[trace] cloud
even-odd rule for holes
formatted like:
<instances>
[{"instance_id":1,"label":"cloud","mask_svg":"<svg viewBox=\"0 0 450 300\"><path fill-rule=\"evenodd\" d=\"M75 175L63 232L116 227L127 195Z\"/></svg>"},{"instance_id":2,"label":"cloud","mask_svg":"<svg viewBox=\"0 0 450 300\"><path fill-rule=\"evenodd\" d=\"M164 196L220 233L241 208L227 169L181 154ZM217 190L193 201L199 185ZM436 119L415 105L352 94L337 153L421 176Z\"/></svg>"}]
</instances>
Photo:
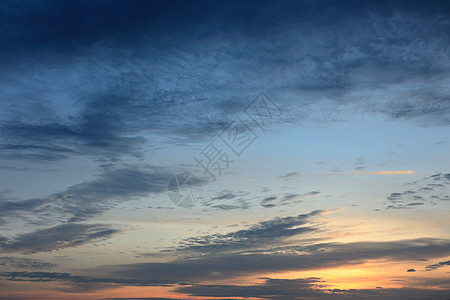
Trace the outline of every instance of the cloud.
<instances>
[{"instance_id":1,"label":"cloud","mask_svg":"<svg viewBox=\"0 0 450 300\"><path fill-rule=\"evenodd\" d=\"M316 288L323 286L324 282L319 278L285 279L277 279L265 278L263 283L254 285L211 285L193 284L195 285L181 287L177 289L178 292L192 295L193 296L216 297L246 297L244 298L256 297L264 299L300 299L306 297L326 296L324 292Z\"/></svg>"},{"instance_id":2,"label":"cloud","mask_svg":"<svg viewBox=\"0 0 450 300\"><path fill-rule=\"evenodd\" d=\"M151 298L145 297L147 298L104 298L101 300L172 300L175 298ZM179 300L183 300L185 299L177 298Z\"/></svg>"},{"instance_id":3,"label":"cloud","mask_svg":"<svg viewBox=\"0 0 450 300\"><path fill-rule=\"evenodd\" d=\"M364 157L358 157L356 161L353 163L354 169L358 171L362 171L366 169L366 163L367 163Z\"/></svg>"},{"instance_id":4,"label":"cloud","mask_svg":"<svg viewBox=\"0 0 450 300\"><path fill-rule=\"evenodd\" d=\"M364 263L369 260L378 259L397 261L411 261L419 257L425 258L446 256L450 247L450 240L424 239L394 241L390 242L362 242L342 244L318 244L310 246L302 246L272 247L246 253L242 251L228 254L216 255L209 255L194 259L179 260L163 263L143 263L113 266L104 266L96 270L106 272L116 276L128 278L145 278L149 280L166 278L183 281L190 280L194 281L201 280L221 279L270 272L297 271L317 269Z\"/></svg>"},{"instance_id":5,"label":"cloud","mask_svg":"<svg viewBox=\"0 0 450 300\"><path fill-rule=\"evenodd\" d=\"M269 196L271 197L267 197L262 200L260 204L262 207L269 208L277 206L271 202L273 202L273 201L277 200L277 197L273 196Z\"/></svg>"},{"instance_id":6,"label":"cloud","mask_svg":"<svg viewBox=\"0 0 450 300\"><path fill-rule=\"evenodd\" d=\"M107 169L92 180L70 186L61 192L41 198L23 200L13 199L0 199L0 217L4 222L8 221L16 221L19 217L32 220L39 223L55 222L56 220L65 221L78 221L87 219L108 210L113 206L120 202L130 200L137 197L142 197L151 194L159 194L165 192L170 178L173 174L170 169L161 167L144 167L128 166L125 168L111 169Z\"/></svg>"},{"instance_id":7,"label":"cloud","mask_svg":"<svg viewBox=\"0 0 450 300\"><path fill-rule=\"evenodd\" d=\"M41 272L6 272L1 275L15 281L60 281L68 284L81 283L97 283L102 289L104 284L116 284L136 286L182 284L176 291L197 296L203 295L218 296L222 292L223 297L250 296L258 297L254 293L273 291L273 294L263 294L280 297L274 299L295 299L289 295L302 296L297 293L301 289L311 293L316 292L325 296L344 294L350 298L361 297L365 295L376 297L409 295L413 289L398 289L386 290L382 293L371 290L326 290L326 283L318 278L308 278L291 280L266 278L262 285L212 285L197 283L202 280L210 280L228 279L238 276L250 276L268 272L301 271L357 264L379 259L385 261L414 261L417 257L428 258L446 256L450 247L450 240L423 238L419 239L382 242L362 242L341 244L335 243L325 243L307 246L290 247L281 251L276 249L262 253L237 253L171 261L101 266L89 269L89 273L99 275L89 277L63 273ZM418 290L420 296L442 295L443 290ZM317 290L317 286L325 288L325 291ZM95 289L95 284L88 287Z\"/></svg>"},{"instance_id":8,"label":"cloud","mask_svg":"<svg viewBox=\"0 0 450 300\"><path fill-rule=\"evenodd\" d=\"M285 206L292 205L298 203L303 202L305 198L312 196L319 195L321 191L311 191L306 193L300 194L297 193L293 194L286 194L280 197L272 196L267 197L262 200L261 199L260 205L265 208L271 208L281 206Z\"/></svg>"},{"instance_id":9,"label":"cloud","mask_svg":"<svg viewBox=\"0 0 450 300\"><path fill-rule=\"evenodd\" d=\"M296 177L300 175L300 173L296 172L292 172L288 173L284 175L277 177L282 180L286 180L290 179L294 177Z\"/></svg>"},{"instance_id":10,"label":"cloud","mask_svg":"<svg viewBox=\"0 0 450 300\"><path fill-rule=\"evenodd\" d=\"M163 262L149 262L100 266L87 270L92 277L87 278L69 274L57 274L45 272L37 273L27 272L7 273L3 275L14 280L53 280L69 282L79 282L112 283L128 285L160 285L180 283L194 285L198 281L227 279L243 276L251 276L269 272L302 271L360 264L375 260L391 261L395 262L404 261L410 262L419 259L427 259L447 256L450 246L450 241L445 239L421 238L417 239L377 242L327 243L317 239L313 244L308 238L302 243L302 237L311 232L317 232L319 228L315 219L323 212L315 211L308 214L299 215L294 217L276 218L254 224L247 229L239 230L224 234L216 234L196 237L184 240L174 250L181 255L179 259L174 259ZM30 252L48 251L90 242L95 239L107 237L115 233L101 225L70 225L43 230L19 236L13 240L1 239L1 246L9 250ZM84 288L95 289L95 284Z\"/></svg>"},{"instance_id":11,"label":"cloud","mask_svg":"<svg viewBox=\"0 0 450 300\"><path fill-rule=\"evenodd\" d=\"M356 170L358 171L354 171L353 174L370 175L396 175L403 174L410 175L414 175L419 174L415 171L407 170L400 170L382 171L366 171Z\"/></svg>"},{"instance_id":12,"label":"cloud","mask_svg":"<svg viewBox=\"0 0 450 300\"><path fill-rule=\"evenodd\" d=\"M126 279L103 277L94 277L75 275L69 273L47 272L5 272L0 274L0 276L5 277L10 281L46 282L63 282L69 285L69 288L62 288L62 291L74 293L82 293L117 287L117 285L146 286L167 286L174 282L171 280L156 280L151 282L147 280L133 279Z\"/></svg>"},{"instance_id":13,"label":"cloud","mask_svg":"<svg viewBox=\"0 0 450 300\"><path fill-rule=\"evenodd\" d=\"M139 1L131 3L118 0L113 7L106 2L70 1L63 3L56 1L25 1L27 10L22 9L25 4L7 1L0 5L0 15L5 25L0 31L3 42L0 48L0 57L5 63L0 80L0 85L6 87L0 93L5 109L0 118L0 156L6 159L58 160L81 156L112 160L140 156L144 147L161 147L163 136L171 144L184 141L203 141L225 128L256 94L265 89L283 107L284 123L334 122L349 117L340 113L350 106L360 113L381 113L393 119L406 119L425 126L448 126L450 108L447 90L441 87L448 86L449 54L443 50L448 43L446 19L449 13L449 5L439 1L427 6L420 2L373 3L363 2L347 6L337 3L305 1L280 3L275 8L270 1L253 1L241 3L211 5L200 1L170 5L161 1ZM75 5L82 14L73 14Z\"/></svg>"},{"instance_id":14,"label":"cloud","mask_svg":"<svg viewBox=\"0 0 450 300\"><path fill-rule=\"evenodd\" d=\"M86 244L95 241L107 239L120 231L110 228L104 225L96 224L80 224L70 223L44 229L36 230L32 232L18 235L11 239L0 237L0 248L2 252L9 253L13 252L28 253L48 252L55 250L59 250Z\"/></svg>"},{"instance_id":15,"label":"cloud","mask_svg":"<svg viewBox=\"0 0 450 300\"><path fill-rule=\"evenodd\" d=\"M397 299L401 298L406 299L429 299L434 298L439 299L448 296L450 289L436 289L414 288L393 288L387 289L379 287L374 289L335 289L327 288L327 284L320 278L311 278L287 279L280 279L264 278L262 283L248 285L241 285L199 284L195 284L184 286L177 288L177 292L199 297L239 297L265 299L362 299Z\"/></svg>"},{"instance_id":16,"label":"cloud","mask_svg":"<svg viewBox=\"0 0 450 300\"><path fill-rule=\"evenodd\" d=\"M354 1L347 3L324 1L285 1L275 4L271 1L243 1L210 3L203 1L132 1L118 0L114 2L77 0L17 1L5 0L0 5L0 59L3 63L0 78L0 159L44 163L80 157L100 163L114 163L140 158L150 149L172 146L184 142L194 143L208 139L225 128L256 94L263 90L267 91L283 109L282 122L295 126L352 120L357 114L382 114L384 118L426 126L446 126L450 124L449 80L448 23L450 7L446 1L405 1L385 2ZM249 274L270 270L303 269L357 262L380 257L394 260L438 256L448 250L447 241L426 239L380 243L323 244L294 246L292 240L321 229L307 214L261 222L251 227L226 234L194 237L178 248L181 255L191 251L198 259L125 266L123 276L137 276L156 283L159 278L211 278L237 274ZM1 196L0 202L0 221L19 227L24 223L47 227L10 237L0 237L0 246L6 251L50 251L59 247L72 246L114 234L109 227L86 227L78 222L90 219L116 206L119 202L163 193L172 172L165 168L112 167L94 178L66 188L45 197L33 196L20 200ZM427 185L388 195L386 207L394 209L414 208L450 199L445 190L450 174L434 174ZM246 209L251 205L243 196L231 191L206 200L204 208L214 210ZM261 205L266 208L294 204L302 200L303 194L261 196ZM264 283L281 293L277 285L297 290L290 283L304 287L301 293L309 291L308 281L268 281ZM22 279L50 278L75 282L77 275L45 274L25 274ZM10 167L1 162L3 171L25 171L18 167ZM354 167L363 173L366 161L360 159ZM279 179L292 178L298 175L291 171ZM61 234L64 229L75 239L68 240Z\"/></svg>"},{"instance_id":17,"label":"cloud","mask_svg":"<svg viewBox=\"0 0 450 300\"><path fill-rule=\"evenodd\" d=\"M448 261L446 261L440 262L436 264L429 265L426 267L426 271L433 271L446 266L450 266L450 260Z\"/></svg>"},{"instance_id":18,"label":"cloud","mask_svg":"<svg viewBox=\"0 0 450 300\"><path fill-rule=\"evenodd\" d=\"M3 165L1 165L0 168L0 170L15 171L19 172L28 171L31 169L27 168L21 168L9 166Z\"/></svg>"},{"instance_id":19,"label":"cloud","mask_svg":"<svg viewBox=\"0 0 450 300\"><path fill-rule=\"evenodd\" d=\"M245 229L224 234L216 234L189 238L181 241L179 246L175 251L191 251L207 253L217 253L241 250L246 250L264 248L291 237L313 232L319 230L317 226L309 225L312 219L320 215L323 211L318 210L307 214L302 214L295 217L276 218L271 220L265 221L252 225L249 229Z\"/></svg>"},{"instance_id":20,"label":"cloud","mask_svg":"<svg viewBox=\"0 0 450 300\"><path fill-rule=\"evenodd\" d=\"M46 269L55 268L56 266L55 264L34 259L20 257L20 258L16 257L6 256L0 256L0 265L9 269L41 269L39 270ZM6 240L0 238L0 243L4 243Z\"/></svg>"},{"instance_id":21,"label":"cloud","mask_svg":"<svg viewBox=\"0 0 450 300\"><path fill-rule=\"evenodd\" d=\"M248 192L238 191L225 190L218 193L217 196L208 199L204 199L201 203L202 206L208 209L215 210L220 210L225 211L239 209L250 209L251 205L247 197L249 194Z\"/></svg>"},{"instance_id":22,"label":"cloud","mask_svg":"<svg viewBox=\"0 0 450 300\"><path fill-rule=\"evenodd\" d=\"M450 174L437 173L405 185L411 186L415 186L415 188L411 188L402 192L395 192L390 194L387 198L389 204L387 205L386 209L410 209L430 203L436 204L435 200L446 200L450 199L449 195L445 195L446 188L450 183Z\"/></svg>"}]
</instances>

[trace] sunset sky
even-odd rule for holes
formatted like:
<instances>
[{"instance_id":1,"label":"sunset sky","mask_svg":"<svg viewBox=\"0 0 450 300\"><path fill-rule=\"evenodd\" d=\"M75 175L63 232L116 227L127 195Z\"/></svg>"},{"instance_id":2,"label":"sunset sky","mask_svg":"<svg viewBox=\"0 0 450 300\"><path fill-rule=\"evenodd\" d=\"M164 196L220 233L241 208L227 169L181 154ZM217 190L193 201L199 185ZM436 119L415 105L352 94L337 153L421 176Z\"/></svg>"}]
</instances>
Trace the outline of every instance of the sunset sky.
<instances>
[{"instance_id":1,"label":"sunset sky","mask_svg":"<svg viewBox=\"0 0 450 300\"><path fill-rule=\"evenodd\" d=\"M446 1L247 1L5 0L0 3L0 299L49 300L82 299L223 299L450 299L450 3Z\"/></svg>"}]
</instances>

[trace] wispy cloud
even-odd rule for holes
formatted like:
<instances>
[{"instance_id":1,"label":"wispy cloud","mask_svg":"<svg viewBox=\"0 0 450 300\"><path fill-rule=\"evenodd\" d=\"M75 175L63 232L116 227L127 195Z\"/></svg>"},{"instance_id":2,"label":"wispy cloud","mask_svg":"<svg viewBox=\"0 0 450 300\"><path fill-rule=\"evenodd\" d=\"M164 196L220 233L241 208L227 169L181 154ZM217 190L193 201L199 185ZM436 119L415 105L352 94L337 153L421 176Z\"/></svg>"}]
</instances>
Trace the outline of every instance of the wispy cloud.
<instances>
[{"instance_id":1,"label":"wispy cloud","mask_svg":"<svg viewBox=\"0 0 450 300\"><path fill-rule=\"evenodd\" d=\"M71 284L75 284L79 287L83 287L82 283L89 284L96 283L99 285L85 285L90 290L92 290L104 288L103 284L118 284L138 286L164 286L175 282L171 280L163 280L151 282L147 280L111 278L105 277L93 277L74 275L69 273L47 272L5 272L0 274L0 276L8 278L11 281L24 281L37 282L54 281L65 282ZM112 285L108 286L112 288Z\"/></svg>"},{"instance_id":2,"label":"wispy cloud","mask_svg":"<svg viewBox=\"0 0 450 300\"><path fill-rule=\"evenodd\" d=\"M0 220L14 222L19 218L34 220L33 222L42 223L46 224L57 221L78 221L85 220L109 209L120 201L127 201L135 197L146 196L150 194L159 194L166 191L168 182L172 174L171 170L167 168L150 166L146 168L134 166L129 166L125 168L106 170L100 174L95 179L67 187L65 191L53 194L43 198L21 200L17 199L0 199Z\"/></svg>"},{"instance_id":3,"label":"wispy cloud","mask_svg":"<svg viewBox=\"0 0 450 300\"><path fill-rule=\"evenodd\" d=\"M319 195L321 191L311 191L306 193L300 194L301 193L287 194L267 197L261 200L260 205L265 208L272 208L280 206L287 206L292 205L303 202L303 201L309 197Z\"/></svg>"},{"instance_id":4,"label":"wispy cloud","mask_svg":"<svg viewBox=\"0 0 450 300\"><path fill-rule=\"evenodd\" d=\"M223 211L239 209L248 209L252 206L248 198L249 192L240 191L224 190L215 196L211 198L204 199L201 204L202 206L211 210L221 210Z\"/></svg>"},{"instance_id":5,"label":"wispy cloud","mask_svg":"<svg viewBox=\"0 0 450 300\"><path fill-rule=\"evenodd\" d=\"M11 269L24 269L28 270L33 269L37 269L39 270L55 268L56 264L35 259L20 257L4 256L0 256L0 266L2 266Z\"/></svg>"},{"instance_id":6,"label":"wispy cloud","mask_svg":"<svg viewBox=\"0 0 450 300\"><path fill-rule=\"evenodd\" d=\"M414 175L418 174L418 172L409 170L398 170L380 171L367 171L357 170L353 172L353 174L368 175L400 175L404 174L409 175Z\"/></svg>"},{"instance_id":7,"label":"wispy cloud","mask_svg":"<svg viewBox=\"0 0 450 300\"><path fill-rule=\"evenodd\" d=\"M311 220L323 212L319 210L307 214L303 214L293 217L278 218L262 222L252 225L249 229L245 229L225 234L218 234L189 238L180 242L179 246L175 250L185 252L192 251L206 253L219 253L239 250L264 249L277 242L281 242L290 237L297 236L317 231L319 230L319 226L310 224Z\"/></svg>"},{"instance_id":8,"label":"wispy cloud","mask_svg":"<svg viewBox=\"0 0 450 300\"><path fill-rule=\"evenodd\" d=\"M235 285L231 284L227 285L213 284L193 284L177 288L180 293L186 293L192 296L203 297L255 297L259 299L348 299L397 299L401 298L416 299L429 299L434 298L438 299L446 297L450 292L449 288L439 289L413 288L390 288L386 289L381 287L372 289L333 289L328 287L325 281L320 278L312 277L308 278L290 279L280 279L264 278L263 283L248 285Z\"/></svg>"},{"instance_id":9,"label":"wispy cloud","mask_svg":"<svg viewBox=\"0 0 450 300\"><path fill-rule=\"evenodd\" d=\"M440 262L436 264L428 265L426 268L427 271L433 271L446 266L450 266L450 260L448 261L446 261Z\"/></svg>"},{"instance_id":10,"label":"wispy cloud","mask_svg":"<svg viewBox=\"0 0 450 300\"><path fill-rule=\"evenodd\" d=\"M307 246L288 247L273 249L267 249L262 252L234 253L223 253L219 255L209 255L196 258L187 258L164 262L153 262L129 264L120 264L95 267L87 271L100 275L88 280L100 282L114 282L132 285L154 285L182 283L183 285L204 280L215 280L228 279L243 276L258 276L258 274L269 272L273 273L289 271L298 271L315 270L341 266L361 264L368 261L379 260L396 262L403 261L412 262L418 258L427 258L446 257L450 248L450 240L422 238L423 239L404 240L385 242L361 242L341 244L337 243L324 243ZM20 273L5 273L3 276L12 277L22 280L30 280L34 281L55 276L44 272L40 273L26 274ZM63 276L66 281L77 281L77 276ZM82 281L87 279L81 278Z\"/></svg>"},{"instance_id":11,"label":"wispy cloud","mask_svg":"<svg viewBox=\"0 0 450 300\"><path fill-rule=\"evenodd\" d=\"M228 279L241 276L255 276L266 272L302 271L358 264L362 264L368 261L379 260L397 262L401 261L412 262L418 259L434 259L447 256L450 248L450 240L426 238L380 242L329 243L320 239L306 239L303 243L301 238L310 233L317 233L317 218L322 212L317 211L293 217L278 218L257 223L246 229L224 234L207 235L183 240L176 249L181 258L158 262L146 262L130 264L118 264L94 267L87 270L93 276L87 277L64 273L40 272L10 272L1 274L10 280L21 281L61 281L73 286L79 284L87 290L103 289L105 284L116 284L133 286L183 284L177 291L199 296L206 291L221 291L230 298L233 293L243 293L238 287L230 290L221 285L211 286L199 283L203 280L215 280ZM113 234L108 228L84 225L72 228L75 234L71 237L63 237L62 233L71 231L62 227L20 236L13 242L9 242L9 249L29 251L47 251L58 248L62 245L73 246ZM313 278L305 281L294 281L285 283L304 283L304 289L309 290L309 281L319 284L320 279ZM347 291L352 296L359 293L364 294L366 290ZM278 291L272 284L283 282L275 280L266 287ZM288 294L280 294L280 299L286 298ZM279 289L285 292L291 289ZM43 241L37 240L38 235ZM248 292L254 289L250 286Z\"/></svg>"},{"instance_id":12,"label":"wispy cloud","mask_svg":"<svg viewBox=\"0 0 450 300\"><path fill-rule=\"evenodd\" d=\"M337 3L289 2L279 4L275 10L269 2L211 6L198 3L178 3L176 11L164 4L118 1L115 9L105 9L105 3L77 3L85 17L73 16L70 4L56 4L52 1L40 1L28 13L16 14L22 7L12 1L2 5L2 18L11 25L0 31L4 42L0 50L2 60L10 62L3 67L0 84L9 88L1 90L2 101L8 104L0 122L1 157L10 159L57 160L83 156L113 160L142 154L142 146L153 147L161 135L171 141L200 141L215 134L226 126L254 95L255 91L266 90L273 93L285 108L284 122L334 122L344 117L339 114L348 104L362 112L381 113L393 119L404 119L428 126L448 126L450 109L447 92L442 86L448 86L448 53L441 51L447 44L445 15L447 6L439 2L427 7L416 2L415 9L403 9L404 2L381 5L392 14L380 13L376 4L362 2L349 8ZM68 28L64 16L76 17L77 28ZM252 16L251 30L241 16L250 11ZM200 13L195 23L187 12L195 8ZM48 56L56 44L59 50L58 56ZM151 17L144 17L143 11L150 13ZM16 68L20 61L26 67ZM316 15L313 11L323 11L322 15ZM327 30L333 25L333 35ZM268 33L272 41L267 42Z\"/></svg>"},{"instance_id":13,"label":"wispy cloud","mask_svg":"<svg viewBox=\"0 0 450 300\"><path fill-rule=\"evenodd\" d=\"M100 240L107 239L120 231L109 227L105 225L97 224L81 224L71 223L34 231L29 233L21 234L9 239L0 236L0 248L2 252L7 253L15 252L24 253L30 253L45 252L73 247Z\"/></svg>"},{"instance_id":14,"label":"wispy cloud","mask_svg":"<svg viewBox=\"0 0 450 300\"><path fill-rule=\"evenodd\" d=\"M258 92L267 91L285 111L272 130L298 130L305 126L322 127L356 119L392 121L403 130L420 126L429 127L439 134L450 125L450 75L449 28L450 5L448 1L258 1L137 1L115 0L113 4L106 1L7 0L0 3L0 62L0 171L4 172L6 187L19 189L43 165L58 164L62 175L71 174L44 185L33 182L20 192L23 196L0 192L0 225L7 225L0 238L0 250L9 256L0 257L0 264L17 272L2 273L5 279L16 281L50 282L67 285L66 292L83 292L108 287L180 284L178 291L197 297L250 297L271 299L322 298L376 299L423 298L445 298L449 288L429 289L319 290L327 284L320 278L281 279L265 278L256 284L212 284L212 280L231 279L242 275L258 278L261 273L308 270L357 264L375 260L398 263L423 258L438 262L427 267L434 270L448 264L449 239L422 238L417 232L414 239L333 243L317 234L327 230L321 219L327 211L310 209L304 214L299 203L326 191L327 196L347 178L358 179L368 176L410 178L419 173L412 170L385 170L390 164L372 164L369 157L359 157L351 166L355 176L326 177L315 187L272 193L276 188L262 176L248 173L241 177L256 179L253 183L240 181L235 191L220 186L210 199L202 199L200 212L195 208L189 211L201 220L216 220L216 213L250 215L253 221L260 213L264 219L247 227L225 227L209 234L186 237L165 252L153 251L165 260L147 261L151 256L144 253L131 264L117 262L82 271L99 275L83 276L66 272L25 272L53 266L43 261L19 260L26 253L49 257L47 252L84 245L119 234L119 229L94 220L98 216L131 201L163 196L169 179L174 173L170 164L178 160L171 150L159 157L151 157L152 150L179 146L193 149L226 127ZM401 190L388 190L384 205L393 216L401 210L449 204L450 174L438 173ZM284 162L268 172L276 172L275 183L299 179L298 164ZM265 188L263 194L249 195L242 185ZM337 149L353 136L344 132L346 139L332 136ZM87 179L71 180L99 167L103 170ZM346 175L337 162L328 175ZM157 217L179 217L178 210L166 215L159 209ZM72 168L80 161L89 165L87 169ZM318 205L318 209L330 204L325 197ZM302 146L283 152L293 156ZM313 148L328 151L333 155L334 145L330 147ZM414 136L402 135L401 139L415 142ZM421 272L407 272L402 268L403 275L416 276ZM155 161L161 167L144 165L150 161ZM305 186L313 181L305 176ZM352 150L349 155L364 155ZM434 134L428 138L444 139Z\"/></svg>"},{"instance_id":15,"label":"wispy cloud","mask_svg":"<svg viewBox=\"0 0 450 300\"><path fill-rule=\"evenodd\" d=\"M450 184L450 174L441 173L437 173L408 184L411 188L402 192L395 192L390 194L387 198L388 202L387 209L410 209L430 203L439 204L439 202L443 200L445 201L450 200L450 197L445 188Z\"/></svg>"},{"instance_id":16,"label":"wispy cloud","mask_svg":"<svg viewBox=\"0 0 450 300\"><path fill-rule=\"evenodd\" d=\"M291 178L300 176L300 173L298 172L290 172L286 174L278 177L281 180L286 180L291 179Z\"/></svg>"}]
</instances>

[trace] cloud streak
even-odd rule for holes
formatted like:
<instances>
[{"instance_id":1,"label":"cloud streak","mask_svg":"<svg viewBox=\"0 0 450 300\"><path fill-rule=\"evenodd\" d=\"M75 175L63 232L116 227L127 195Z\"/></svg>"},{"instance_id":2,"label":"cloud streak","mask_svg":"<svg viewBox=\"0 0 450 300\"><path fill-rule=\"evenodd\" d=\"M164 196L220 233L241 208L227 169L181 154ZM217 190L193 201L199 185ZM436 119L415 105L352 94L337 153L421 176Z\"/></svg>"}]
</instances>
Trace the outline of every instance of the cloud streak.
<instances>
[{"instance_id":1,"label":"cloud streak","mask_svg":"<svg viewBox=\"0 0 450 300\"><path fill-rule=\"evenodd\" d=\"M64 224L44 229L40 229L29 233L20 234L11 239L0 237L0 248L3 253L11 253L16 252L29 254L33 253L54 251L73 247L89 243L96 241L108 239L113 235L119 232L117 229L112 229L105 225L97 224Z\"/></svg>"},{"instance_id":2,"label":"cloud streak","mask_svg":"<svg viewBox=\"0 0 450 300\"><path fill-rule=\"evenodd\" d=\"M190 251L208 253L219 253L239 250L262 249L277 242L281 242L290 237L301 235L318 231L318 226L310 224L311 220L320 215L323 211L318 210L307 214L303 214L293 217L278 218L261 222L250 227L250 228L224 234L218 234L189 238L182 241L176 251Z\"/></svg>"},{"instance_id":3,"label":"cloud streak","mask_svg":"<svg viewBox=\"0 0 450 300\"><path fill-rule=\"evenodd\" d=\"M245 254L241 253L206 256L194 259L187 259L156 263L156 262L102 266L90 269L88 271L99 275L91 277L45 272L15 272L3 273L2 275L12 280L35 281L63 281L68 283L87 282L106 283L115 283L134 286L175 284L192 285L200 288L208 286L196 283L203 280L218 280L244 276L255 276L259 274L269 272L274 273L288 271L302 271L360 264L369 261L378 260L398 262L403 261L413 261L419 258L428 258L443 257L447 255L450 248L450 240L445 240L422 238L424 239L405 240L386 242L362 242L342 244L319 244L308 246L289 247L281 251L274 250L271 254L257 253ZM179 291L189 292L194 295L201 290L187 288L180 288ZM367 291L363 290L362 294Z\"/></svg>"},{"instance_id":4,"label":"cloud streak","mask_svg":"<svg viewBox=\"0 0 450 300\"><path fill-rule=\"evenodd\" d=\"M442 261L444 262L440 262L436 264L429 265L426 267L426 271L433 271L446 266L450 266L450 261Z\"/></svg>"},{"instance_id":5,"label":"cloud streak","mask_svg":"<svg viewBox=\"0 0 450 300\"><path fill-rule=\"evenodd\" d=\"M0 219L4 222L17 220L20 217L32 220L39 223L43 222L47 224L56 220L72 222L85 220L108 210L119 202L128 201L134 198L147 196L150 194L159 194L165 192L167 188L167 184L172 174L171 169L160 167L153 167L145 168L133 166L129 166L125 168L105 170L94 179L68 187L65 191L53 194L43 198L30 199L24 200L12 199L0 199Z\"/></svg>"},{"instance_id":6,"label":"cloud streak","mask_svg":"<svg viewBox=\"0 0 450 300\"><path fill-rule=\"evenodd\" d=\"M418 172L409 170L392 170L388 171L354 171L353 174L368 175L414 175L418 174Z\"/></svg>"},{"instance_id":7,"label":"cloud streak","mask_svg":"<svg viewBox=\"0 0 450 300\"><path fill-rule=\"evenodd\" d=\"M255 297L259 299L354 299L358 298L371 299L398 299L399 297L411 299L419 299L442 298L448 296L450 289L435 289L433 290L421 288L396 288L384 289L380 287L379 289L334 289L328 288L326 283L320 278L311 277L313 278L285 279L280 279L264 278L263 282L259 284L249 285L232 285L196 284L181 287L177 289L180 293L186 293L192 296L203 297Z\"/></svg>"},{"instance_id":8,"label":"cloud streak","mask_svg":"<svg viewBox=\"0 0 450 300\"><path fill-rule=\"evenodd\" d=\"M450 183L450 174L440 173L436 173L420 180L407 185L414 187L402 192L395 192L390 194L387 198L388 202L387 209L411 209L427 204L425 203L439 204L440 201L445 201L450 200L449 196L447 193L446 188Z\"/></svg>"}]
</instances>

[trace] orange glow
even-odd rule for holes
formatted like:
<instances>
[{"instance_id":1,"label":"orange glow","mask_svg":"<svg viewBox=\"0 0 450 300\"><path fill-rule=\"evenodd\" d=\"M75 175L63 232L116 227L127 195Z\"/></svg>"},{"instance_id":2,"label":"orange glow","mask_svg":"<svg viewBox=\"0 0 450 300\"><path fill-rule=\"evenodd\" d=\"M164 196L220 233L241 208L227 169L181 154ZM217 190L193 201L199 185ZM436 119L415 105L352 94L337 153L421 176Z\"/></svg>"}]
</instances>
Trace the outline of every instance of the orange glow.
<instances>
[{"instance_id":1,"label":"orange glow","mask_svg":"<svg viewBox=\"0 0 450 300\"><path fill-rule=\"evenodd\" d=\"M328 268L316 270L298 271L285 272L280 274L266 274L265 276L272 278L287 279L291 279L313 277L321 278L324 282L323 290L334 289L372 289L377 287L390 288L399 288L417 285L412 281L430 278L438 278L443 275L436 272L429 272L423 271L428 262L403 262L381 261L373 261L366 263L342 266L333 268ZM411 274L405 271L413 266L419 270Z\"/></svg>"},{"instance_id":2,"label":"orange glow","mask_svg":"<svg viewBox=\"0 0 450 300\"><path fill-rule=\"evenodd\" d=\"M395 175L402 174L413 175L418 174L418 172L409 170L393 170L391 171L357 171L353 172L353 174L370 175Z\"/></svg>"}]
</instances>

